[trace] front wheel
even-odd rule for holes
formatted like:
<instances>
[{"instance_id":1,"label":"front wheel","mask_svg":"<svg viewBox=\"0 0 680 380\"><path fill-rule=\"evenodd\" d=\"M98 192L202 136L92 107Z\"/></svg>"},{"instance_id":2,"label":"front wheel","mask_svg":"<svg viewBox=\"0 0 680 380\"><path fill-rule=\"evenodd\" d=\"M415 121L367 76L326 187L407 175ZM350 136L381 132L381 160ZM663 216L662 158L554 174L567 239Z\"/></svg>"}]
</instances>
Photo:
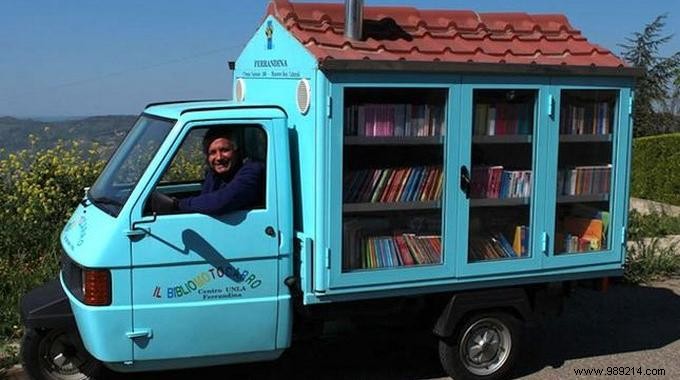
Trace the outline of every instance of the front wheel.
<instances>
[{"instance_id":1,"label":"front wheel","mask_svg":"<svg viewBox=\"0 0 680 380\"><path fill-rule=\"evenodd\" d=\"M24 335L21 346L21 358L24 369L33 380L94 380L98 378L102 365L86 351L80 342L76 332L63 329L51 329L45 330L27 329Z\"/></svg>"},{"instance_id":2,"label":"front wheel","mask_svg":"<svg viewBox=\"0 0 680 380\"><path fill-rule=\"evenodd\" d=\"M509 314L498 312L478 313L471 316L459 327L451 338L441 340L439 346L440 360L444 369L453 379L460 380L466 379L481 380L495 380L504 378L514 367L521 343L522 327L520 322L514 317Z\"/></svg>"}]
</instances>

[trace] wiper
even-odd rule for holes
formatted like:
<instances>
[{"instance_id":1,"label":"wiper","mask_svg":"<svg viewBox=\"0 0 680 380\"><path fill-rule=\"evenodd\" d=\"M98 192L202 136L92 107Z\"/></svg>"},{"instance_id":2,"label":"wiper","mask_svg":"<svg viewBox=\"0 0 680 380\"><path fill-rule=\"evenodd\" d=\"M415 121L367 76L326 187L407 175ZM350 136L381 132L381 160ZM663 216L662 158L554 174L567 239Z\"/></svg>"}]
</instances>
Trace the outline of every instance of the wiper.
<instances>
[{"instance_id":1,"label":"wiper","mask_svg":"<svg viewBox=\"0 0 680 380\"><path fill-rule=\"evenodd\" d=\"M118 206L122 206L122 205L119 200L107 197L93 197L91 196L89 197L91 201L97 204L109 205Z\"/></svg>"},{"instance_id":2,"label":"wiper","mask_svg":"<svg viewBox=\"0 0 680 380\"><path fill-rule=\"evenodd\" d=\"M88 207L91 203L90 199L86 196L85 197L81 199L80 204L84 207Z\"/></svg>"}]
</instances>

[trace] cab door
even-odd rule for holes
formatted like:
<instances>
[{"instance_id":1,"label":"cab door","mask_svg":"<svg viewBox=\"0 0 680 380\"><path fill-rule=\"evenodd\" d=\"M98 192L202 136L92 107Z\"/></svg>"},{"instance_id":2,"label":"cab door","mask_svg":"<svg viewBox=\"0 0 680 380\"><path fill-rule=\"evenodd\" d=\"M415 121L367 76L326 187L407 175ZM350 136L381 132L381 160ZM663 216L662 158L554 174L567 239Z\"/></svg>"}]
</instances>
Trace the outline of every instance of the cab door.
<instances>
[{"instance_id":1,"label":"cab door","mask_svg":"<svg viewBox=\"0 0 680 380\"><path fill-rule=\"evenodd\" d=\"M133 329L128 336L134 341L134 361L212 356L216 357L259 352L273 352L287 340L277 336L277 328L280 324L284 333L289 322L289 295L280 278L288 273L279 270L280 262L290 260L289 245L278 243L291 235L292 225L287 206L279 213L279 204L283 201L290 205L290 168L287 156L287 138L284 119L257 120L249 118L242 120L219 120L186 124L154 174L145 196L140 199L131 220L131 236L133 299ZM253 155L265 165L265 196L261 204L249 210L241 210L218 216L210 216L197 213L160 215L151 215L146 205L152 190L171 196L181 197L199 192L201 168L192 163L192 157L201 159L200 137L207 129L215 127L245 128L241 149L250 143ZM277 153L273 141L279 144ZM245 135L251 132L251 141Z\"/></svg>"}]
</instances>

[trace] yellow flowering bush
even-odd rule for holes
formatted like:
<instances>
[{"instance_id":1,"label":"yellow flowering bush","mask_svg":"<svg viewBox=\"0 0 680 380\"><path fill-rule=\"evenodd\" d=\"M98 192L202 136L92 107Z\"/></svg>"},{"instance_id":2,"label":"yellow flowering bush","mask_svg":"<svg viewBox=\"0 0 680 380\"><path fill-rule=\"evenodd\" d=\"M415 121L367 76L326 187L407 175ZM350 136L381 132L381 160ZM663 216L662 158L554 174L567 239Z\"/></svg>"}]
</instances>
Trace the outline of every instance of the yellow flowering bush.
<instances>
[{"instance_id":1,"label":"yellow flowering bush","mask_svg":"<svg viewBox=\"0 0 680 380\"><path fill-rule=\"evenodd\" d=\"M202 151L201 141L194 136L190 136L184 143L173 159L168 169L161 179L161 183L196 181L202 179L206 168L205 163L205 156Z\"/></svg>"},{"instance_id":2,"label":"yellow flowering bush","mask_svg":"<svg viewBox=\"0 0 680 380\"><path fill-rule=\"evenodd\" d=\"M36 139L31 137L32 148L13 153L0 152L0 210L1 214L0 233L0 345L6 340L16 338L20 335L19 304L21 296L31 289L57 276L60 251L59 234L77 204L84 196L84 188L93 184L106 163L103 159L109 152L95 144L84 145L78 142L59 142L52 148L41 150L36 149ZM192 143L178 153L163 179L168 182L202 179L204 170L204 158L198 143Z\"/></svg>"},{"instance_id":3,"label":"yellow flowering bush","mask_svg":"<svg viewBox=\"0 0 680 380\"><path fill-rule=\"evenodd\" d=\"M106 163L100 158L99 146L93 145L86 147L77 142L59 142L53 148L42 150L29 149L9 154L0 150L0 211L2 215L0 226L0 340L16 335L19 323L18 306L21 295L36 286L55 276L58 268L59 249L59 233L78 202L82 199L84 187L92 184ZM35 147L35 138L30 141Z\"/></svg>"}]
</instances>

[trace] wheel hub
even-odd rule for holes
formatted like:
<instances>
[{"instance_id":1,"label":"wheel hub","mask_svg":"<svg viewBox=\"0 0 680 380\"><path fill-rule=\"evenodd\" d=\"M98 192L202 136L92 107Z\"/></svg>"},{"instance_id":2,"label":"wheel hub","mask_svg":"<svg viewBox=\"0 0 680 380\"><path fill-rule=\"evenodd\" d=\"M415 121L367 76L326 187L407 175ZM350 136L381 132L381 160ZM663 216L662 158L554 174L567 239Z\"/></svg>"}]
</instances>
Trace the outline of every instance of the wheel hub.
<instances>
[{"instance_id":1,"label":"wheel hub","mask_svg":"<svg viewBox=\"0 0 680 380\"><path fill-rule=\"evenodd\" d=\"M494 318L484 318L471 325L465 332L461 340L460 353L462 361L468 371L478 376L484 376L492 374L498 370L506 361L509 355L511 347L511 338L509 330L502 322Z\"/></svg>"},{"instance_id":2,"label":"wheel hub","mask_svg":"<svg viewBox=\"0 0 680 380\"><path fill-rule=\"evenodd\" d=\"M66 334L62 332L51 332L41 343L41 357L44 363L43 367L53 376L62 379L74 380L86 378L80 371L79 367L83 362L78 356L75 349Z\"/></svg>"},{"instance_id":3,"label":"wheel hub","mask_svg":"<svg viewBox=\"0 0 680 380\"><path fill-rule=\"evenodd\" d=\"M479 364L491 361L495 357L497 356L500 346L500 341L499 334L495 331L491 330L482 331L471 339L471 343L468 349L468 354L472 362Z\"/></svg>"}]
</instances>

